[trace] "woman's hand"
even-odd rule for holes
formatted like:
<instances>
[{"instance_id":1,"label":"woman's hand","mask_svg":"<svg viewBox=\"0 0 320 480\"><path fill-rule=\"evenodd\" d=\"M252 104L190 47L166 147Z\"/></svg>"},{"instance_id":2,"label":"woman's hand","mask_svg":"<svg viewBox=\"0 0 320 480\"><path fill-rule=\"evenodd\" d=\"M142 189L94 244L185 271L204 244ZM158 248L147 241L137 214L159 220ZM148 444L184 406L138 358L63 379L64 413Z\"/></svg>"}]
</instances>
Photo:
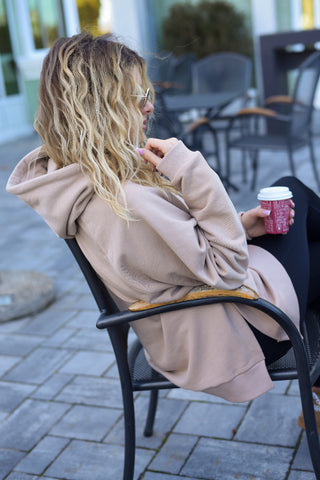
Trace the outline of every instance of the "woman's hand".
<instances>
[{"instance_id":1,"label":"woman's hand","mask_svg":"<svg viewBox=\"0 0 320 480\"><path fill-rule=\"evenodd\" d=\"M156 169L161 160L179 141L177 138L170 138L165 140L152 138L149 138L146 143L144 148L140 149L141 148L137 149L138 153L143 157L145 161L150 163L153 169Z\"/></svg>"},{"instance_id":2,"label":"woman's hand","mask_svg":"<svg viewBox=\"0 0 320 480\"><path fill-rule=\"evenodd\" d=\"M266 210L259 206L255 208L244 212L241 216L241 221L244 228L249 237L253 238L264 235L266 234L266 230L264 222L264 218L270 215L270 211ZM294 204L291 199L290 208L290 214L289 225L292 225L294 222Z\"/></svg>"}]
</instances>

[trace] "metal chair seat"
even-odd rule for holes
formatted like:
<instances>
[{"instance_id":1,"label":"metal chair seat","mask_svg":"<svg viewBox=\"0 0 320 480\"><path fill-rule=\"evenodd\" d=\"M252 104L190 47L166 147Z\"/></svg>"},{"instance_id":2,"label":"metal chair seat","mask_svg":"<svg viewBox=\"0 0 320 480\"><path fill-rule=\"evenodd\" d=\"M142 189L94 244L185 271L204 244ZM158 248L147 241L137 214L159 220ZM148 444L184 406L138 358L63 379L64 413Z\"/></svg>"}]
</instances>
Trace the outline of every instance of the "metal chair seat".
<instances>
[{"instance_id":1,"label":"metal chair seat","mask_svg":"<svg viewBox=\"0 0 320 480\"><path fill-rule=\"evenodd\" d=\"M238 148L250 150L250 149L257 150L255 149L272 150L288 150L290 148L296 150L308 144L308 140L301 137L296 137L288 139L288 137L274 134L268 135L245 135L239 138L229 142L229 148Z\"/></svg>"},{"instance_id":2,"label":"metal chair seat","mask_svg":"<svg viewBox=\"0 0 320 480\"><path fill-rule=\"evenodd\" d=\"M132 383L132 387L134 391L149 390L153 385L160 389L172 388L177 387L173 384L162 375L151 367L146 358L145 352L139 339L137 337L128 350L128 359L129 367Z\"/></svg>"},{"instance_id":3,"label":"metal chair seat","mask_svg":"<svg viewBox=\"0 0 320 480\"><path fill-rule=\"evenodd\" d=\"M311 380L312 384L316 381L320 368L320 315L319 311L309 309L305 323L306 329L306 334L308 337L308 341L307 356ZM289 348L291 349L282 357L268 366L268 371L272 380L276 381L279 380L287 380L296 379L298 376L296 361L293 348Z\"/></svg>"},{"instance_id":4,"label":"metal chair seat","mask_svg":"<svg viewBox=\"0 0 320 480\"><path fill-rule=\"evenodd\" d=\"M172 388L178 388L158 372L151 367L146 358L145 353L140 340L136 338L128 350L128 360L133 390L141 390L150 389L150 384L155 385L157 382L157 388L161 389ZM307 332L309 340L309 348L307 353L311 379L314 381L316 380L315 376L320 369L320 312L313 310L309 310L307 314ZM296 379L298 374L297 371L296 362L293 348L289 348L291 349L282 357L268 366L268 371L272 380L289 380Z\"/></svg>"}]
</instances>

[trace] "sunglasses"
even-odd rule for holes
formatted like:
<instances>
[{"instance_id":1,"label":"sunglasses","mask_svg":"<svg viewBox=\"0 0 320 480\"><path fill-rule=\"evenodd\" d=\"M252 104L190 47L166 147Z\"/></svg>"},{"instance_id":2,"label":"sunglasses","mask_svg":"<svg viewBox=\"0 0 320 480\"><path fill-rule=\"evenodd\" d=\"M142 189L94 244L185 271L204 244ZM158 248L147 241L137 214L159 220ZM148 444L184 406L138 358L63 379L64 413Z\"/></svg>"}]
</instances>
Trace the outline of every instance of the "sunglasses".
<instances>
[{"instance_id":1,"label":"sunglasses","mask_svg":"<svg viewBox=\"0 0 320 480\"><path fill-rule=\"evenodd\" d=\"M131 95L135 97L140 97L141 99L138 104L139 108L142 109L144 108L148 101L150 96L150 88L147 88L147 89L144 95Z\"/></svg>"}]
</instances>

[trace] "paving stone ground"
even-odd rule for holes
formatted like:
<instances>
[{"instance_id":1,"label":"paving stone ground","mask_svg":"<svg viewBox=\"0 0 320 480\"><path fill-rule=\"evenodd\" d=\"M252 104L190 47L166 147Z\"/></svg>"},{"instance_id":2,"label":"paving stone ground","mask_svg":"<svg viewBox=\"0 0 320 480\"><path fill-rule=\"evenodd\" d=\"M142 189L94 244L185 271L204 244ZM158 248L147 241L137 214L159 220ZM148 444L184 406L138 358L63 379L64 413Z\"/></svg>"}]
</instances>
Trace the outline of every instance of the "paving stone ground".
<instances>
[{"instance_id":1,"label":"paving stone ground","mask_svg":"<svg viewBox=\"0 0 320 480\"><path fill-rule=\"evenodd\" d=\"M40 478L48 480L121 480L123 456L123 425L120 388L111 346L106 333L95 328L97 310L78 268L66 247L34 212L15 197L5 192L6 181L12 168L23 155L38 145L38 137L32 136L0 146L0 270L29 270L46 274L55 284L56 300L40 313L0 324L0 480L35 480ZM146 393L136 394L137 444L135 480L314 480L314 476L308 452L305 434L296 424L301 409L297 382L277 382L273 390L252 402L233 404L213 396L178 389L161 392L154 433L150 439L142 435L148 397ZM256 190L289 173L287 158L282 154L262 154ZM241 157L233 154L232 181L239 184L240 192L229 192L239 211L256 205L256 192L251 192L249 186L241 183ZM295 155L298 176L311 187L316 187L305 149ZM315 136L316 151L320 157L320 137Z\"/></svg>"}]
</instances>

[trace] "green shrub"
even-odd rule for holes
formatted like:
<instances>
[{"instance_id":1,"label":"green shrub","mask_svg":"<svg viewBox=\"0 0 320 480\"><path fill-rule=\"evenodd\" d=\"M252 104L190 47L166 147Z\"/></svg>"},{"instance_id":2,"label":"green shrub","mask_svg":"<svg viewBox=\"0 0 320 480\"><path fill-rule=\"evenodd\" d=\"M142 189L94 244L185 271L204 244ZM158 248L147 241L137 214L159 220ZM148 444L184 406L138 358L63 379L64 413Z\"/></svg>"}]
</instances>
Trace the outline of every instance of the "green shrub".
<instances>
[{"instance_id":1,"label":"green shrub","mask_svg":"<svg viewBox=\"0 0 320 480\"><path fill-rule=\"evenodd\" d=\"M219 52L234 52L241 53L248 56L252 56L252 39L247 30L244 16L241 12L237 11L233 5L225 1L219 1L202 0L196 4L192 4L188 2L182 2L174 4L170 9L169 15L163 21L162 27L163 49L174 52L176 56L191 52L195 53L198 58L204 57L212 53Z\"/></svg>"}]
</instances>

